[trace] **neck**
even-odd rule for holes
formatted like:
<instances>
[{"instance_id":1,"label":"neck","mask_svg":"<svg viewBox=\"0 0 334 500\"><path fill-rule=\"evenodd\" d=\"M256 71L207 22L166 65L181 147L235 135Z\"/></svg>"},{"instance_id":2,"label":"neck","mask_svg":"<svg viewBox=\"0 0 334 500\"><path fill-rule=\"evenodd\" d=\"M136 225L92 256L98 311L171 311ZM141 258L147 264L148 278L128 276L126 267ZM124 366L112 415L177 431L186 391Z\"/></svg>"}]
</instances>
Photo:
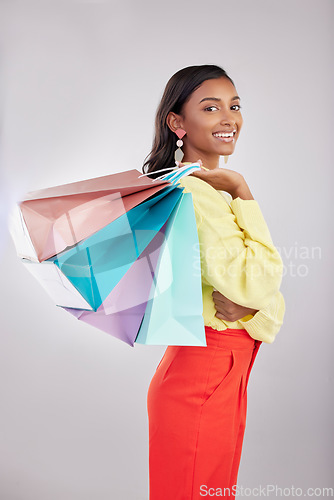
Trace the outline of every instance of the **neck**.
<instances>
[{"instance_id":1,"label":"neck","mask_svg":"<svg viewBox=\"0 0 334 500\"><path fill-rule=\"evenodd\" d=\"M182 163L194 163L200 159L202 160L202 165L210 170L214 170L214 169L219 167L219 156L216 158L206 158L203 154L199 157L200 156L194 157L197 155L189 156L184 155L183 160L182 158Z\"/></svg>"},{"instance_id":2,"label":"neck","mask_svg":"<svg viewBox=\"0 0 334 500\"><path fill-rule=\"evenodd\" d=\"M187 152L184 147L184 156L182 160L182 163L189 162L194 163L201 159L203 166L211 170L212 170L219 167L219 160L220 156L216 154L212 155L194 151L192 152Z\"/></svg>"}]
</instances>

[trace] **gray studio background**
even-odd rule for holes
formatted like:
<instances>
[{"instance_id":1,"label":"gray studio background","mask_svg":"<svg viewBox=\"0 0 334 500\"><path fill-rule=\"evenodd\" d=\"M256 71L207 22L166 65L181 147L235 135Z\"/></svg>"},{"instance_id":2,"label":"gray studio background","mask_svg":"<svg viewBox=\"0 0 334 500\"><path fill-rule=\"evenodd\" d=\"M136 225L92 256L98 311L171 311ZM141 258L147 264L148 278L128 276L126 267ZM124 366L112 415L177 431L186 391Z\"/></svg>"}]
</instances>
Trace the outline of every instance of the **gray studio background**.
<instances>
[{"instance_id":1,"label":"gray studio background","mask_svg":"<svg viewBox=\"0 0 334 500\"><path fill-rule=\"evenodd\" d=\"M333 487L333 394L332 253L332 206L333 68L333 1L218 1L120 2L94 1L22 2L1 1L1 119L0 123L1 187L0 303L1 307L0 368L0 500L144 500L148 498L148 426L146 404L147 389L165 346L129 346L77 320L53 304L47 294L19 262L5 225L9 207L27 191L140 167L151 146L155 110L169 76L184 66L209 63L221 65L234 80L241 99L244 124L236 149L227 166L243 174L268 223L275 244L280 250L286 268L281 289L286 301L285 323L272 345L263 344L252 371L248 392L248 417L238 483L245 488L274 485L285 490L284 498L293 498L291 488L314 488Z\"/></svg>"}]
</instances>

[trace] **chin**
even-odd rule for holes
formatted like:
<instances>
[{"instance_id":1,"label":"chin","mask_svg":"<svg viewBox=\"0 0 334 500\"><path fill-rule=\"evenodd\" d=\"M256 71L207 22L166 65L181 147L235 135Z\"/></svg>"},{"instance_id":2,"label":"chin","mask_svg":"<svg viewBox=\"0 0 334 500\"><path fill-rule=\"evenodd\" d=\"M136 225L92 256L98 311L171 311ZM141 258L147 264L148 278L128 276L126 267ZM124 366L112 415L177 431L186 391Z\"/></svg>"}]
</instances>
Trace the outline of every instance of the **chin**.
<instances>
[{"instance_id":1,"label":"chin","mask_svg":"<svg viewBox=\"0 0 334 500\"><path fill-rule=\"evenodd\" d=\"M227 151L227 147L226 150L224 152L220 152L220 155L223 156L228 156L233 154L234 152L234 148L232 148L228 150Z\"/></svg>"}]
</instances>

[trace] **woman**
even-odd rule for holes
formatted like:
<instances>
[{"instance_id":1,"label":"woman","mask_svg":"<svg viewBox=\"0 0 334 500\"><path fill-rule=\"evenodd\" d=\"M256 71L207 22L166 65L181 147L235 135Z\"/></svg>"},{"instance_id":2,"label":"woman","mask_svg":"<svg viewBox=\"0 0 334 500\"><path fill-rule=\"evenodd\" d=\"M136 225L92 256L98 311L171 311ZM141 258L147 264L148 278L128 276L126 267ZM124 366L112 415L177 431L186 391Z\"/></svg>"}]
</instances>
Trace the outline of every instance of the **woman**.
<instances>
[{"instance_id":1,"label":"woman","mask_svg":"<svg viewBox=\"0 0 334 500\"><path fill-rule=\"evenodd\" d=\"M157 112L153 148L142 169L152 177L161 176L161 170L173 167L176 139L183 137L176 145L183 148L183 163L192 163L200 159L203 169L179 180L184 191L192 193L200 247L204 321L207 347L187 346L168 346L150 383L147 399L149 427L150 500L192 500L214 495L234 498L246 420L247 390L248 378L261 342L272 343L283 322L285 303L279 289L282 278L283 263L274 245L258 204L254 199L244 177L235 171L219 167L219 156L227 157L233 153L243 123L240 102L234 83L222 68L211 65L186 67L174 74L167 84Z\"/></svg>"}]
</instances>

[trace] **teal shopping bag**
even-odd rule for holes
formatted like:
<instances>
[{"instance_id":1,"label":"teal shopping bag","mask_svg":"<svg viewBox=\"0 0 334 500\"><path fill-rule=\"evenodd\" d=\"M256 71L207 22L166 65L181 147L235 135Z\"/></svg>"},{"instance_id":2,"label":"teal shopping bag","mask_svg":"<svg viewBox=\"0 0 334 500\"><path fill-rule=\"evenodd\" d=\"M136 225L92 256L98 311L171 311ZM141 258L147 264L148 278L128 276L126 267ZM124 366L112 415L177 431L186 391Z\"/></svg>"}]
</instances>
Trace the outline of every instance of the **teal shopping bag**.
<instances>
[{"instance_id":1,"label":"teal shopping bag","mask_svg":"<svg viewBox=\"0 0 334 500\"><path fill-rule=\"evenodd\" d=\"M166 224L165 241L161 250L153 284L155 293L151 293L152 298L148 303L135 343L155 345L178 345L207 346L204 325L200 266L200 256L198 250L198 236L192 198L191 193L183 193Z\"/></svg>"},{"instance_id":2,"label":"teal shopping bag","mask_svg":"<svg viewBox=\"0 0 334 500\"><path fill-rule=\"evenodd\" d=\"M93 309L97 310L109 294L156 235L169 218L175 206L182 195L183 188L168 186L160 192L134 208L81 242L74 247L53 257L46 262L52 261L61 271Z\"/></svg>"}]
</instances>

